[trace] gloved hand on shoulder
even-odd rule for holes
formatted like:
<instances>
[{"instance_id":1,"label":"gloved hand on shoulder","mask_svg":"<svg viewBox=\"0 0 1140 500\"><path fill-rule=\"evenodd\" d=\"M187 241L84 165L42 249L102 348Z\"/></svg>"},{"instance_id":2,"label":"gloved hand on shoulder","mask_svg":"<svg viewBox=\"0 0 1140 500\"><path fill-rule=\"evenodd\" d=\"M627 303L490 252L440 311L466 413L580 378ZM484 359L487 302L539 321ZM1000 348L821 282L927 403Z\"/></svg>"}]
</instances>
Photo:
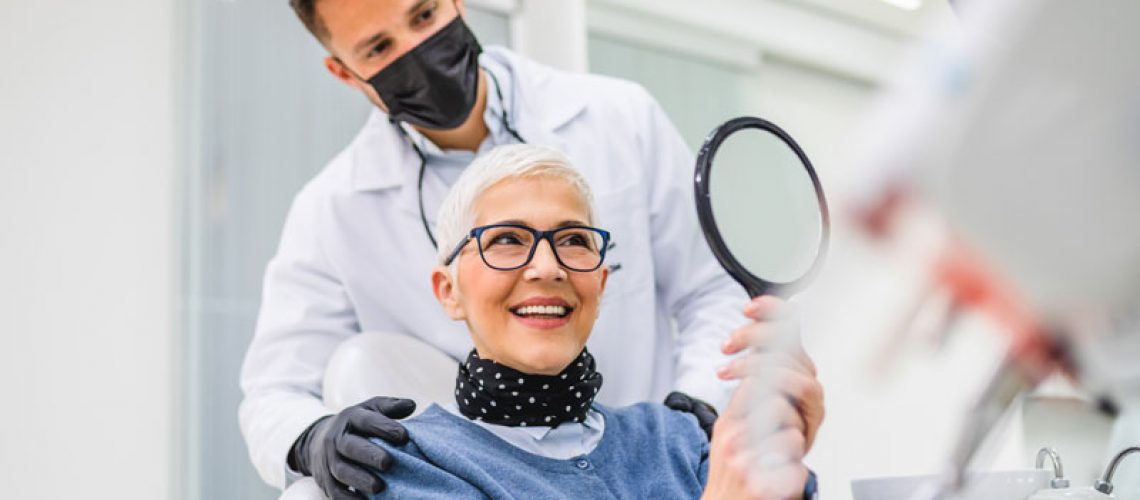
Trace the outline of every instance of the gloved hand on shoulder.
<instances>
[{"instance_id":1,"label":"gloved hand on shoulder","mask_svg":"<svg viewBox=\"0 0 1140 500\"><path fill-rule=\"evenodd\" d=\"M385 485L379 473L388 469L394 460L387 451L371 442L368 438L378 438L396 445L406 444L409 435L403 425L396 421L412 414L416 406L413 400L387 397L375 397L318 420L303 432L294 443L288 456L289 466L299 472L312 477L328 497L334 500L363 498L362 494L374 494L383 491Z\"/></svg>"}]
</instances>

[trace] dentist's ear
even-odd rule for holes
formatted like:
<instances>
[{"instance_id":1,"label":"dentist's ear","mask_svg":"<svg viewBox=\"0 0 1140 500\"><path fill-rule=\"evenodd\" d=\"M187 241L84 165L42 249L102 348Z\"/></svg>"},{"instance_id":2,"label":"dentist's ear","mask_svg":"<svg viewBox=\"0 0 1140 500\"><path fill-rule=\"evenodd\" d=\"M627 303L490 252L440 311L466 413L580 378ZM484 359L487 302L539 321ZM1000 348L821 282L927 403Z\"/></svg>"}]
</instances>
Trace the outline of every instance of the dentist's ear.
<instances>
[{"instance_id":1,"label":"dentist's ear","mask_svg":"<svg viewBox=\"0 0 1140 500\"><path fill-rule=\"evenodd\" d=\"M433 292L435 296L448 316L454 320L466 320L466 314L464 309L458 299L458 289L455 281L451 275L447 267L441 265L433 269L431 277Z\"/></svg>"}]
</instances>

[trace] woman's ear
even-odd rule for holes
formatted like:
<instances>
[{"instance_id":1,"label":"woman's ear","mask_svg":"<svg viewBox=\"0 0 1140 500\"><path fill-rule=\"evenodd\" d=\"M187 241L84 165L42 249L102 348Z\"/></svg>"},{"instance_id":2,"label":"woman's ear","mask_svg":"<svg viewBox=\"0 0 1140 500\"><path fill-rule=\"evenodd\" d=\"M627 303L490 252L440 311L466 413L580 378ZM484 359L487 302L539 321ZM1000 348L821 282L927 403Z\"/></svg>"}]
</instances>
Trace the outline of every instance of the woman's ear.
<instances>
[{"instance_id":1,"label":"woman's ear","mask_svg":"<svg viewBox=\"0 0 1140 500\"><path fill-rule=\"evenodd\" d=\"M431 277L433 292L435 296L448 316L454 320L466 320L466 315L465 310L460 302L458 288L447 267L441 265L433 269Z\"/></svg>"}]
</instances>

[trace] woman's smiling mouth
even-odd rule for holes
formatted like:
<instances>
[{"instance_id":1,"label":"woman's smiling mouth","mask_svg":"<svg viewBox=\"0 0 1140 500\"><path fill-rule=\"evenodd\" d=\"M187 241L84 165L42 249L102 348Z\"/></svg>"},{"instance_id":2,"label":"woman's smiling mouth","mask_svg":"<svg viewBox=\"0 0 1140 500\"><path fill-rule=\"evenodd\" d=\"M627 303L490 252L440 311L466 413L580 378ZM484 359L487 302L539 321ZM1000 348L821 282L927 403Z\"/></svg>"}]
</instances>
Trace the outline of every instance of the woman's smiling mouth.
<instances>
[{"instance_id":1,"label":"woman's smiling mouth","mask_svg":"<svg viewBox=\"0 0 1140 500\"><path fill-rule=\"evenodd\" d=\"M565 300L558 298L531 298L508 309L514 318L529 327L540 329L548 329L560 327L568 323L574 310Z\"/></svg>"}]
</instances>

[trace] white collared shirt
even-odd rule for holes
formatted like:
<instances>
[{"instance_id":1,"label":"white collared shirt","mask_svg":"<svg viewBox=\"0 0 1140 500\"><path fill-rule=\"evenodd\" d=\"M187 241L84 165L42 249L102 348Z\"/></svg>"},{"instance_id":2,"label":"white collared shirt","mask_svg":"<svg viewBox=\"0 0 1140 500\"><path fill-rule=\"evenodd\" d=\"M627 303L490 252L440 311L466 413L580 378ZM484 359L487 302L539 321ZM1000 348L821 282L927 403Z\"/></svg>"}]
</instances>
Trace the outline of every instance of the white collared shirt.
<instances>
[{"instance_id":1,"label":"white collared shirt","mask_svg":"<svg viewBox=\"0 0 1140 500\"><path fill-rule=\"evenodd\" d=\"M543 426L515 427L492 424L477 420L472 421L504 441L528 453L554 459L567 459L587 454L594 450L604 433L605 425L603 415L590 408L583 422L565 422L557 427ZM445 410L465 419L455 404L442 405Z\"/></svg>"},{"instance_id":2,"label":"white collared shirt","mask_svg":"<svg viewBox=\"0 0 1140 500\"><path fill-rule=\"evenodd\" d=\"M504 100L511 95L510 81L505 75L506 69L494 59L485 58L480 61L480 66L488 75L486 79L488 88L486 104L483 119L488 129L488 134L475 151L460 149L443 150L409 124L405 123L399 124L409 138L425 155L427 162L427 175L437 176L448 185L453 184L465 168L478 156L500 145L519 143L517 138L511 135L504 122L504 106L509 105L500 99L500 94ZM507 119L511 119L508 106Z\"/></svg>"}]
</instances>

